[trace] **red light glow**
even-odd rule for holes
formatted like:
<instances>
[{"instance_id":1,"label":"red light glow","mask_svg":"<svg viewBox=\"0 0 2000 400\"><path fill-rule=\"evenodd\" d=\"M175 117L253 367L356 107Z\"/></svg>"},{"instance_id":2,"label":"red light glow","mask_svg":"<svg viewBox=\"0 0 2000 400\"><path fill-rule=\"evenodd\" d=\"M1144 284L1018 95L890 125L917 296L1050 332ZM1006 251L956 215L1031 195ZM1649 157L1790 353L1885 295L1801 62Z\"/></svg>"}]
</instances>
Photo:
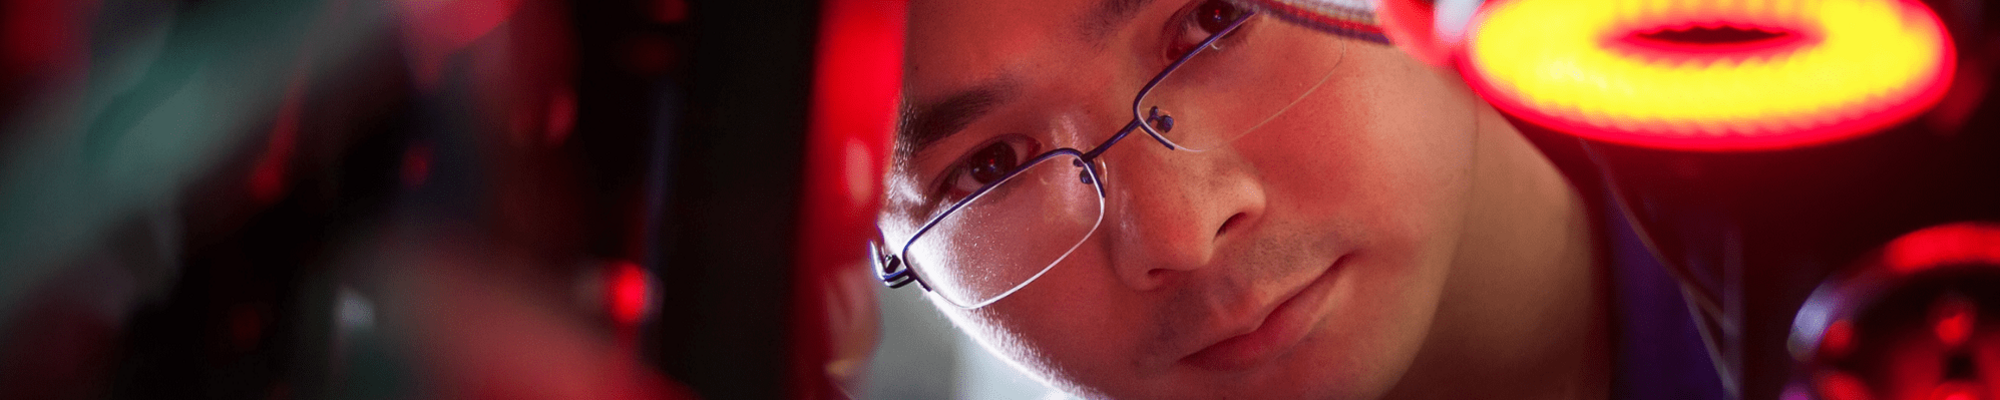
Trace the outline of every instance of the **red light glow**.
<instances>
[{"instance_id":1,"label":"red light glow","mask_svg":"<svg viewBox=\"0 0 2000 400\"><path fill-rule=\"evenodd\" d=\"M785 397L796 399L835 399L848 397L836 383L854 379L852 361L866 358L875 342L872 330L839 329L835 327L867 326L833 318L872 314L872 307L843 312L831 311L833 307L869 303L832 301L841 298L845 272L867 263L866 245L881 198L880 173L886 168L901 80L907 3L903 0L831 0L822 2L805 148L796 255L789 350L792 355L787 374L790 384Z\"/></svg>"},{"instance_id":2,"label":"red light glow","mask_svg":"<svg viewBox=\"0 0 2000 400\"><path fill-rule=\"evenodd\" d=\"M610 315L620 326L631 327L637 325L644 313L649 287L645 271L633 262L619 262L612 266L608 273L607 292Z\"/></svg>"},{"instance_id":3,"label":"red light glow","mask_svg":"<svg viewBox=\"0 0 2000 400\"><path fill-rule=\"evenodd\" d=\"M1939 385L1932 393L1931 400L1981 400L1979 388L1975 385L1963 382L1946 382Z\"/></svg>"},{"instance_id":4,"label":"red light glow","mask_svg":"<svg viewBox=\"0 0 2000 400\"><path fill-rule=\"evenodd\" d=\"M1378 3L1377 17L1380 21L1383 32L1396 46L1412 56L1428 64L1439 66L1447 65L1456 52L1458 38L1441 37L1434 25L1437 6L1430 1L1410 0L1385 0Z\"/></svg>"},{"instance_id":5,"label":"red light glow","mask_svg":"<svg viewBox=\"0 0 2000 400\"><path fill-rule=\"evenodd\" d=\"M13 0L0 2L0 70L12 74L36 75L58 73L64 70L77 68L89 61L88 44L90 30L88 23L99 7L98 1L68 0ZM10 80L17 77L1 76Z\"/></svg>"},{"instance_id":6,"label":"red light glow","mask_svg":"<svg viewBox=\"0 0 2000 400\"><path fill-rule=\"evenodd\" d=\"M1853 325L1851 321L1846 319L1842 319L1833 322L1826 329L1822 337L1820 345L1820 356L1828 358L1839 358L1845 356L1851 349L1853 345Z\"/></svg>"},{"instance_id":7,"label":"red light glow","mask_svg":"<svg viewBox=\"0 0 2000 400\"><path fill-rule=\"evenodd\" d=\"M1951 83L1955 62L1952 44L1937 16L1921 3L1913 0L1830 0L1718 2L1691 0L1506 0L1489 4L1478 18L1462 61L1469 82L1497 107L1542 126L1593 139L1652 147L1717 151L1777 149L1855 138L1908 120L1935 104Z\"/></svg>"},{"instance_id":8,"label":"red light glow","mask_svg":"<svg viewBox=\"0 0 2000 400\"><path fill-rule=\"evenodd\" d=\"M253 167L249 182L251 198L259 204L268 204L278 199L284 192L286 188L285 180L288 167L295 149L300 125L300 117L303 99L303 79L295 76L291 81L272 128L269 141Z\"/></svg>"},{"instance_id":9,"label":"red light glow","mask_svg":"<svg viewBox=\"0 0 2000 400\"><path fill-rule=\"evenodd\" d=\"M1884 262L1892 271L1908 273L1939 266L1955 264L1986 264L2000 266L2000 224L1963 222L1932 227L1907 234L1892 241L1885 249Z\"/></svg>"},{"instance_id":10,"label":"red light glow","mask_svg":"<svg viewBox=\"0 0 2000 400\"><path fill-rule=\"evenodd\" d=\"M402 15L404 45L411 50L412 68L420 86L433 89L440 79L449 54L463 48L507 22L523 4L523 0L401 0L394 2Z\"/></svg>"},{"instance_id":11,"label":"red light glow","mask_svg":"<svg viewBox=\"0 0 2000 400\"><path fill-rule=\"evenodd\" d=\"M1820 377L1817 383L1817 388L1823 400L1873 400L1865 383L1853 376L1842 372L1828 372Z\"/></svg>"},{"instance_id":12,"label":"red light glow","mask_svg":"<svg viewBox=\"0 0 2000 400\"><path fill-rule=\"evenodd\" d=\"M1947 346L1955 347L1964 344L1971 334L1974 326L1976 310L1973 304L1962 296L1952 295L1947 295L1933 304L1930 314L1932 321L1933 332L1940 341Z\"/></svg>"}]
</instances>

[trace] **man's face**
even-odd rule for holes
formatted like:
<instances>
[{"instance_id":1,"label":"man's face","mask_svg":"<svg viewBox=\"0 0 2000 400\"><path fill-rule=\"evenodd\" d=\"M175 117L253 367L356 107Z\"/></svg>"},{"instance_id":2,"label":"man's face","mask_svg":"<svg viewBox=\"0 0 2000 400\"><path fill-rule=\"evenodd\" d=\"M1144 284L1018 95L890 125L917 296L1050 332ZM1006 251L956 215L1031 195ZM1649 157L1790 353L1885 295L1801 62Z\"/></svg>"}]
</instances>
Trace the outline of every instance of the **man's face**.
<instances>
[{"instance_id":1,"label":"man's face","mask_svg":"<svg viewBox=\"0 0 2000 400\"><path fill-rule=\"evenodd\" d=\"M1379 396L1400 378L1425 338L1463 227L1474 151L1474 99L1453 81L1388 46L1342 38L1321 40L1334 46L1281 49L1302 60L1337 59L1331 77L1287 111L1224 147L1202 152L1168 150L1140 132L1118 144L1099 158L1105 193L1103 222L1075 251L1036 280L997 302L971 310L933 299L937 306L979 342L1058 387L1089 397L1146 398L1365 398ZM1089 151L1131 120L1131 96L1168 62L1174 34L1203 0L912 0L910 9L905 97L916 110L977 91L984 107L958 117L949 134L897 159L881 224L886 242L899 247L934 211L945 187L992 157L972 157L998 143L1018 149L1020 158L1063 146ZM1251 77L1208 105L1219 108L1297 84L1297 77ZM1260 16L1244 26L1244 35L1327 35L1311 29ZM1222 122L1188 119L1174 129L1197 129Z\"/></svg>"}]
</instances>

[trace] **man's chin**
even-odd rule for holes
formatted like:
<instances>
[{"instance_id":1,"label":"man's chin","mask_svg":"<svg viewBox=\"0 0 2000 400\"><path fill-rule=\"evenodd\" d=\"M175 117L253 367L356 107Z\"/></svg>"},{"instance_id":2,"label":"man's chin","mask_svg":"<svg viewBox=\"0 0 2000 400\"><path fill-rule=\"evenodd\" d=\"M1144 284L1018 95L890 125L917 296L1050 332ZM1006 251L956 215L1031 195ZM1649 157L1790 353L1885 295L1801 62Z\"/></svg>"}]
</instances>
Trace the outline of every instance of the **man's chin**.
<instances>
[{"instance_id":1,"label":"man's chin","mask_svg":"<svg viewBox=\"0 0 2000 400\"><path fill-rule=\"evenodd\" d=\"M1224 373L1190 368L1177 370L1172 376L1155 379L1133 380L1131 384L1108 387L1087 388L1051 381L1053 386L1078 398L1091 399L1375 399L1387 392L1394 378L1384 379L1368 372L1275 363L1264 367Z\"/></svg>"}]
</instances>

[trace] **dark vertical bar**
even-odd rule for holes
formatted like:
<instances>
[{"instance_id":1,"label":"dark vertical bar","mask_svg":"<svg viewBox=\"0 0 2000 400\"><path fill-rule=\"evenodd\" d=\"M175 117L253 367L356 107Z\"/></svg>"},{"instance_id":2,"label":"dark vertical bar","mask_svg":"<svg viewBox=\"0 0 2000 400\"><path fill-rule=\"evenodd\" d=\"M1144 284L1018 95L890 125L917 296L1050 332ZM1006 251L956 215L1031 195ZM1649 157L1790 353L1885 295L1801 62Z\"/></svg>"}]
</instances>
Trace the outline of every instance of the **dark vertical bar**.
<instances>
[{"instance_id":1,"label":"dark vertical bar","mask_svg":"<svg viewBox=\"0 0 2000 400\"><path fill-rule=\"evenodd\" d=\"M802 160L817 5L801 1L707 1L690 3L691 65L683 127L673 138L672 183L667 219L660 242L667 250L660 266L663 295L658 329L663 367L707 399L776 399L785 395L786 325Z\"/></svg>"}]
</instances>

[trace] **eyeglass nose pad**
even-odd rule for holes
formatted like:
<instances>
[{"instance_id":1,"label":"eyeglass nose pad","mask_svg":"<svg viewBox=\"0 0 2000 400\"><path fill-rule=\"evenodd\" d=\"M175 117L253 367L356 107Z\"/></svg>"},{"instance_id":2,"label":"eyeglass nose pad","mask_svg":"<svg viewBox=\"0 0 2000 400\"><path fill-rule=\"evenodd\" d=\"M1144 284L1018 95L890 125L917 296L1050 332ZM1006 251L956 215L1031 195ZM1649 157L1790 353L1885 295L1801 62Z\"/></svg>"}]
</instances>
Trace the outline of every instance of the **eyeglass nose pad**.
<instances>
[{"instance_id":1,"label":"eyeglass nose pad","mask_svg":"<svg viewBox=\"0 0 2000 400\"><path fill-rule=\"evenodd\" d=\"M1170 115L1162 114L1157 106L1153 106L1149 111L1148 119L1154 127L1155 131L1161 134L1169 133L1174 128L1174 118Z\"/></svg>"},{"instance_id":2,"label":"eyeglass nose pad","mask_svg":"<svg viewBox=\"0 0 2000 400\"><path fill-rule=\"evenodd\" d=\"M1081 169L1078 176L1081 183L1088 184L1092 184L1094 179L1089 170L1085 168L1085 163L1081 160L1072 160L1073 165Z\"/></svg>"}]
</instances>

